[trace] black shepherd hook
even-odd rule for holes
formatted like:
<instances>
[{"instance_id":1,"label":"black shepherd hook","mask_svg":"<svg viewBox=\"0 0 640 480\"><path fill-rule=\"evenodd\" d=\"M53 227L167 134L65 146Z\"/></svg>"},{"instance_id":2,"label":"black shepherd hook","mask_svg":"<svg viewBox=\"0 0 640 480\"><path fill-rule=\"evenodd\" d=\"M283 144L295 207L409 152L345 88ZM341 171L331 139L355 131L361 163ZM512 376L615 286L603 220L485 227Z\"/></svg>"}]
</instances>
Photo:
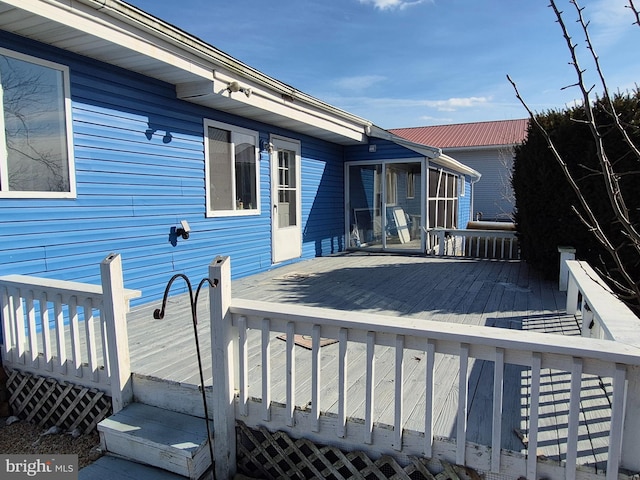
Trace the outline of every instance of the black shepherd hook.
<instances>
[{"instance_id":1,"label":"black shepherd hook","mask_svg":"<svg viewBox=\"0 0 640 480\"><path fill-rule=\"evenodd\" d=\"M199 293L206 282L213 288L217 287L218 283L217 279L212 280L208 278L203 278L200 282L197 288L194 296L191 283L188 277L183 274L175 274L169 281L165 289L161 309L156 309L153 314L154 319L164 319L165 311L169 291L174 281L179 278L183 279L187 285L189 293L192 320L193 324L198 365L202 398L208 439L208 443L212 466L214 463L214 456L211 439L208 410L205 391L202 363L197 328L197 304Z\"/></svg>"}]
</instances>

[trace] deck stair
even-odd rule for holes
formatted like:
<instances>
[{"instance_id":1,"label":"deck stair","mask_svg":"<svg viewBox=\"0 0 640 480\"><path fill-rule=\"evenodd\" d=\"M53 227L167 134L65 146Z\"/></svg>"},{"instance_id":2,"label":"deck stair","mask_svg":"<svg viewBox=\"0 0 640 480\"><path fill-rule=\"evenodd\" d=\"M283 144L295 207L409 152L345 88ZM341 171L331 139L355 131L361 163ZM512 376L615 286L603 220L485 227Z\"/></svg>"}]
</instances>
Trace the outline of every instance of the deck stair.
<instances>
[{"instance_id":1,"label":"deck stair","mask_svg":"<svg viewBox=\"0 0 640 480\"><path fill-rule=\"evenodd\" d=\"M206 428L205 419L140 403L133 403L114 415L98 423L102 449L108 454L159 468L192 479L199 479L211 465Z\"/></svg>"}]
</instances>

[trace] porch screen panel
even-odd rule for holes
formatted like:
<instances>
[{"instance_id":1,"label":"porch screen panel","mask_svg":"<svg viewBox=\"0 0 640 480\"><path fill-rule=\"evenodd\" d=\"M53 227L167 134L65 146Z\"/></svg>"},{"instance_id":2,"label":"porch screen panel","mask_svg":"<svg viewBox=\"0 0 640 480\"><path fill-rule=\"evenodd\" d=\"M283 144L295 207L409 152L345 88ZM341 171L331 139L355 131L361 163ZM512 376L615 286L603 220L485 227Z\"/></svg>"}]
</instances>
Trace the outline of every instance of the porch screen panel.
<instances>
[{"instance_id":1,"label":"porch screen panel","mask_svg":"<svg viewBox=\"0 0 640 480\"><path fill-rule=\"evenodd\" d=\"M232 149L231 140L231 132L213 127L208 127L208 138L210 169L211 173L210 178L211 203L210 208L213 210L232 210L234 206L233 184L229 180L233 175L233 167L231 161L231 153Z\"/></svg>"},{"instance_id":2,"label":"porch screen panel","mask_svg":"<svg viewBox=\"0 0 640 480\"><path fill-rule=\"evenodd\" d=\"M428 204L429 228L457 228L458 206L458 176L441 170L429 169L429 191Z\"/></svg>"},{"instance_id":3,"label":"porch screen panel","mask_svg":"<svg viewBox=\"0 0 640 480\"><path fill-rule=\"evenodd\" d=\"M353 247L381 245L382 239L381 197L382 189L382 165L358 165L349 167L349 185L350 217L350 246Z\"/></svg>"}]
</instances>

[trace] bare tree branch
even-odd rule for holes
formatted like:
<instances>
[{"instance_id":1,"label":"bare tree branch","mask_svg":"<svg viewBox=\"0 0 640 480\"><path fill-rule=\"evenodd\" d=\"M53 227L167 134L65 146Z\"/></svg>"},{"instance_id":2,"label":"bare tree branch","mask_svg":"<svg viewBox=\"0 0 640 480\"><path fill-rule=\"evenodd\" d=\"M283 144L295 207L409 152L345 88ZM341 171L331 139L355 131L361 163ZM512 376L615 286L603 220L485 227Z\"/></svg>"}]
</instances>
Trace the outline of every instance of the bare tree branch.
<instances>
[{"instance_id":1,"label":"bare tree branch","mask_svg":"<svg viewBox=\"0 0 640 480\"><path fill-rule=\"evenodd\" d=\"M584 85L584 71L580 68L575 45L572 41L561 13L556 5L555 0L551 0L550 5L555 13L571 55L573 65L577 76L579 85L583 98L583 108L587 117L589 127L596 144L597 156L601 166L608 196L615 215L631 238L637 251L640 255L640 233L630 221L629 213L619 186L617 177L605 151L603 139L596 123L589 92ZM585 32L588 47L591 52L605 92L605 98L613 113L612 117L629 146L636 151L639 159L640 154L637 150L620 124L618 116L606 86L606 82L588 34L587 26L582 15L583 8L579 7L577 0L570 0L576 9L580 24Z\"/></svg>"},{"instance_id":2,"label":"bare tree branch","mask_svg":"<svg viewBox=\"0 0 640 480\"><path fill-rule=\"evenodd\" d=\"M636 156L637 159L640 160L640 151L630 138L627 132L621 124L619 114L617 113L602 70L600 64L599 56L596 53L588 31L589 22L585 22L582 13L584 8L579 7L577 0L570 0L576 9L578 17L578 22L581 26L584 33L588 49L591 53L603 90L606 99L610 109L610 114L616 127L622 135L624 139ZM633 6L632 0L629 0L637 17L638 13ZM573 50L572 54L576 52Z\"/></svg>"},{"instance_id":3,"label":"bare tree branch","mask_svg":"<svg viewBox=\"0 0 640 480\"><path fill-rule=\"evenodd\" d=\"M635 7L633 0L628 0L629 4L626 7L631 9L635 16L636 20L633 24L640 26L640 14L639 10Z\"/></svg>"}]
</instances>

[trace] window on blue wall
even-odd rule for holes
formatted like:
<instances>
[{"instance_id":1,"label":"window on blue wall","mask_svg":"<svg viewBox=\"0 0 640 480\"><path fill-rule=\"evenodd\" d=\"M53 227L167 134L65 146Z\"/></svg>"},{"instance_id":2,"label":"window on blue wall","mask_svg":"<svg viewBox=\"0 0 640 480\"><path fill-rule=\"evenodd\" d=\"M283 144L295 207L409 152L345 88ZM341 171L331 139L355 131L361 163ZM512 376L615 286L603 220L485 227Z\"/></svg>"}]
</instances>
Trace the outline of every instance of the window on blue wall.
<instances>
[{"instance_id":1,"label":"window on blue wall","mask_svg":"<svg viewBox=\"0 0 640 480\"><path fill-rule=\"evenodd\" d=\"M442 169L436 169L430 168L428 173L429 177L428 194L428 228L457 228L458 206L458 176L451 173L446 172Z\"/></svg>"},{"instance_id":2,"label":"window on blue wall","mask_svg":"<svg viewBox=\"0 0 640 480\"><path fill-rule=\"evenodd\" d=\"M210 120L205 120L205 130L206 186L207 216L246 215L259 214L259 181L258 132L237 127Z\"/></svg>"},{"instance_id":3,"label":"window on blue wall","mask_svg":"<svg viewBox=\"0 0 640 480\"><path fill-rule=\"evenodd\" d=\"M0 195L6 197L51 197L55 198L75 196L75 181L71 126L71 106L68 67L0 48L0 145Z\"/></svg>"}]
</instances>

